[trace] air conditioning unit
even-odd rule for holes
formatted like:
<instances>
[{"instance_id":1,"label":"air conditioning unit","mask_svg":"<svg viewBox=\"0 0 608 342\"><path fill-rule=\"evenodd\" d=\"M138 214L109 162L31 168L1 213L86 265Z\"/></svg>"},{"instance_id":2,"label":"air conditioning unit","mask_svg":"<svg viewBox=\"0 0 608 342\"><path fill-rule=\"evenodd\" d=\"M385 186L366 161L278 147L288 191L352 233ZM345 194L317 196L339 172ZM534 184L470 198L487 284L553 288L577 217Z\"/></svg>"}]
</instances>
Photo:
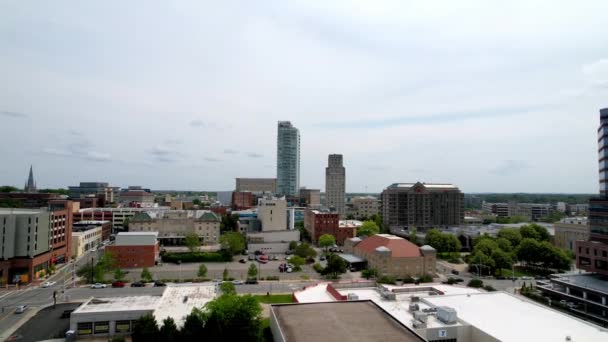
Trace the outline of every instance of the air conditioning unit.
<instances>
[{"instance_id":1,"label":"air conditioning unit","mask_svg":"<svg viewBox=\"0 0 608 342\"><path fill-rule=\"evenodd\" d=\"M348 293L347 295L347 299L350 300L359 300L359 296L357 294L353 293Z\"/></svg>"},{"instance_id":2,"label":"air conditioning unit","mask_svg":"<svg viewBox=\"0 0 608 342\"><path fill-rule=\"evenodd\" d=\"M392 292L388 291L383 291L381 296L387 300L391 300L392 301L396 300L396 294Z\"/></svg>"},{"instance_id":3,"label":"air conditioning unit","mask_svg":"<svg viewBox=\"0 0 608 342\"><path fill-rule=\"evenodd\" d=\"M416 311L413 313L414 319L415 319L419 321L424 322L426 323L428 319L428 315L425 313L420 311Z\"/></svg>"},{"instance_id":4,"label":"air conditioning unit","mask_svg":"<svg viewBox=\"0 0 608 342\"><path fill-rule=\"evenodd\" d=\"M416 329L420 329L428 327L426 322L422 322L417 320L414 320L413 324L413 328Z\"/></svg>"},{"instance_id":5,"label":"air conditioning unit","mask_svg":"<svg viewBox=\"0 0 608 342\"><path fill-rule=\"evenodd\" d=\"M455 309L450 307L444 306L442 306L437 308L437 319L446 324L455 324L457 321L457 313Z\"/></svg>"},{"instance_id":6,"label":"air conditioning unit","mask_svg":"<svg viewBox=\"0 0 608 342\"><path fill-rule=\"evenodd\" d=\"M417 304L409 304L409 306L408 311L411 312L415 312L419 310L419 305Z\"/></svg>"},{"instance_id":7,"label":"air conditioning unit","mask_svg":"<svg viewBox=\"0 0 608 342\"><path fill-rule=\"evenodd\" d=\"M413 303L419 302L420 301L420 297L416 296L410 296L410 301Z\"/></svg>"}]
</instances>

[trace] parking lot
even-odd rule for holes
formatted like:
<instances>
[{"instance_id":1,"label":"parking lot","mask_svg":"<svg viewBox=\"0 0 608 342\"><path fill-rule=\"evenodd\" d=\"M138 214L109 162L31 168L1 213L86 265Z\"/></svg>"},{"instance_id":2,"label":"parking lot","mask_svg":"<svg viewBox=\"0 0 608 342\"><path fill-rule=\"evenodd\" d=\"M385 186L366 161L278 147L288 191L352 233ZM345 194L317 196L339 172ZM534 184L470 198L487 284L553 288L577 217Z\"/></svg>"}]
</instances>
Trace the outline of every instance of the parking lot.
<instances>
[{"instance_id":1,"label":"parking lot","mask_svg":"<svg viewBox=\"0 0 608 342\"><path fill-rule=\"evenodd\" d=\"M22 326L7 340L12 341L39 341L57 338L61 338L65 337L65 333L69 328L69 317L62 317L63 311L76 309L81 304L77 303L69 303L65 304L57 304L55 307L51 306L41 310L34 316L30 319Z\"/></svg>"}]
</instances>

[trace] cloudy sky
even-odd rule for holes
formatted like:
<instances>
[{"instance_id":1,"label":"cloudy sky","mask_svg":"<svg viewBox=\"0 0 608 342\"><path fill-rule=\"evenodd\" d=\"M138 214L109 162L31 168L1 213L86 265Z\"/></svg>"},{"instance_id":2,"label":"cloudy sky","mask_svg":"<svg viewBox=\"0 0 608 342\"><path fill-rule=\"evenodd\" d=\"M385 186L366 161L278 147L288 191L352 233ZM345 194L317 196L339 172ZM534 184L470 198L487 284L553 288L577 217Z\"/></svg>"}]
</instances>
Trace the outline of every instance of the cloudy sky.
<instances>
[{"instance_id":1,"label":"cloudy sky","mask_svg":"<svg viewBox=\"0 0 608 342\"><path fill-rule=\"evenodd\" d=\"M324 189L324 171L329 153L343 153L347 172L347 190L376 192L391 183L416 181L456 183L464 192L597 192L597 129L600 108L608 107L608 1L381 1L156 1L4 1L0 4L0 183L22 186L32 163L40 187L65 187L83 181L107 181L116 186L139 185L159 189L228 190L234 187L234 177L274 177L276 173L276 122L289 119L301 132L301 186Z\"/></svg>"}]
</instances>

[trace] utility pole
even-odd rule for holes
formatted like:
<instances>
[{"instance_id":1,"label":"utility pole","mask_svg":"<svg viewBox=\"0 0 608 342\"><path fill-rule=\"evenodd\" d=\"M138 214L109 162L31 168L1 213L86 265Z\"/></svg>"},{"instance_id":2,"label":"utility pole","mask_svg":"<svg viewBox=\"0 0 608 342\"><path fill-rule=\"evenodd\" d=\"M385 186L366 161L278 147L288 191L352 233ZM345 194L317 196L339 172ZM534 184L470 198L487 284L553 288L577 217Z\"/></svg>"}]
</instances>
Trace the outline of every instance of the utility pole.
<instances>
[{"instance_id":1,"label":"utility pole","mask_svg":"<svg viewBox=\"0 0 608 342\"><path fill-rule=\"evenodd\" d=\"M94 275L94 257L91 257L91 283L93 283Z\"/></svg>"}]
</instances>

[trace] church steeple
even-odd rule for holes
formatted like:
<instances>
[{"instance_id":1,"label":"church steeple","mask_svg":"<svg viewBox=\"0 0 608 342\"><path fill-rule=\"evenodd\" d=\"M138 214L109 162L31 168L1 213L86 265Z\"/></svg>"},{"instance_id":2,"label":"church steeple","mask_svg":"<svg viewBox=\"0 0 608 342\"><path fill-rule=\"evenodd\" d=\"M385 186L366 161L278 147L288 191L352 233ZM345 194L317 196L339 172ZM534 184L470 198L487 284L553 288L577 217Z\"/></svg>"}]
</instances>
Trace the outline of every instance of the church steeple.
<instances>
[{"instance_id":1,"label":"church steeple","mask_svg":"<svg viewBox=\"0 0 608 342\"><path fill-rule=\"evenodd\" d=\"M37 191L36 186L34 179L33 172L33 168L31 164L29 172L29 176L24 188L24 192L29 193L33 193Z\"/></svg>"}]
</instances>

